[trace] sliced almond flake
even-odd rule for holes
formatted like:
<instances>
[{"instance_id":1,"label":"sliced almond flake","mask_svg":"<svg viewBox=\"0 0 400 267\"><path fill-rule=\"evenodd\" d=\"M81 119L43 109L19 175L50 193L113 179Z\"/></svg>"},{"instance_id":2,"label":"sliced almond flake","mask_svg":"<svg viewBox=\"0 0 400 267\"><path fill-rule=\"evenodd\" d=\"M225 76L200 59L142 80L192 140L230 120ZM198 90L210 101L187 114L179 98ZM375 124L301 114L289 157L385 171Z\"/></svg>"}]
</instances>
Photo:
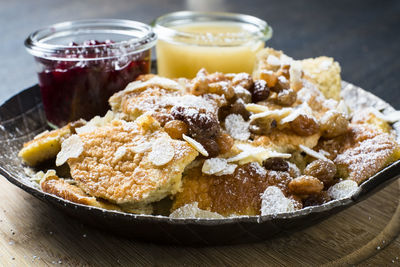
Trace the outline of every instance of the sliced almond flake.
<instances>
[{"instance_id":1,"label":"sliced almond flake","mask_svg":"<svg viewBox=\"0 0 400 267\"><path fill-rule=\"evenodd\" d=\"M149 154L149 159L153 164L157 166L161 166L166 164L172 160L175 154L175 152L174 148L169 139L165 138L159 138L154 142L152 146L152 150Z\"/></svg>"},{"instance_id":2,"label":"sliced almond flake","mask_svg":"<svg viewBox=\"0 0 400 267\"><path fill-rule=\"evenodd\" d=\"M237 167L237 165L235 164L227 164L227 167L223 170L215 174L215 175L220 176L225 175L229 175L234 173Z\"/></svg>"},{"instance_id":3,"label":"sliced almond flake","mask_svg":"<svg viewBox=\"0 0 400 267\"><path fill-rule=\"evenodd\" d=\"M209 175L216 175L218 176L232 174L235 170L237 166L238 165L232 164L228 164L227 160L223 158L213 158L205 160L202 168L202 172Z\"/></svg>"},{"instance_id":4,"label":"sliced almond flake","mask_svg":"<svg viewBox=\"0 0 400 267\"><path fill-rule=\"evenodd\" d=\"M118 147L118 148L114 154L114 159L112 160L116 161L120 160L127 152L127 148L125 146L122 146Z\"/></svg>"},{"instance_id":5,"label":"sliced almond flake","mask_svg":"<svg viewBox=\"0 0 400 267\"><path fill-rule=\"evenodd\" d=\"M236 147L242 151L242 152L235 156L227 159L227 162L237 162L242 165L251 162L257 162L261 164L265 160L272 157L276 157L289 158L291 157L291 154L283 153L281 153L267 149L263 147L256 147L249 144L237 144Z\"/></svg>"},{"instance_id":6,"label":"sliced almond flake","mask_svg":"<svg viewBox=\"0 0 400 267\"><path fill-rule=\"evenodd\" d=\"M211 175L221 171L225 168L226 168L227 164L228 164L226 159L220 158L212 158L204 161L202 168L202 171L203 173Z\"/></svg>"},{"instance_id":7,"label":"sliced almond flake","mask_svg":"<svg viewBox=\"0 0 400 267\"><path fill-rule=\"evenodd\" d=\"M169 216L171 218L199 218L216 219L220 219L224 218L223 216L217 213L205 210L198 208L198 204L197 202L193 202L185 205L179 208L172 212Z\"/></svg>"},{"instance_id":8,"label":"sliced almond flake","mask_svg":"<svg viewBox=\"0 0 400 267\"><path fill-rule=\"evenodd\" d=\"M208 153L206 149L198 142L192 138L184 134L183 133L182 138L186 141L201 154L204 156L208 157L209 154Z\"/></svg>"},{"instance_id":9,"label":"sliced almond flake","mask_svg":"<svg viewBox=\"0 0 400 267\"><path fill-rule=\"evenodd\" d=\"M249 139L250 135L249 126L249 122L246 122L241 115L237 114L229 114L225 119L225 128L228 133L235 139L245 141Z\"/></svg>"},{"instance_id":10,"label":"sliced almond flake","mask_svg":"<svg viewBox=\"0 0 400 267\"><path fill-rule=\"evenodd\" d=\"M289 65L291 65L292 61L293 63L293 58L290 57L284 54L283 53L280 57L280 62L282 66Z\"/></svg>"},{"instance_id":11,"label":"sliced almond flake","mask_svg":"<svg viewBox=\"0 0 400 267\"><path fill-rule=\"evenodd\" d=\"M130 150L134 152L135 153L143 153L150 150L152 146L153 145L149 142L144 141L139 144L135 146L130 148Z\"/></svg>"},{"instance_id":12,"label":"sliced almond flake","mask_svg":"<svg viewBox=\"0 0 400 267\"><path fill-rule=\"evenodd\" d=\"M350 197L357 191L358 187L357 183L355 181L351 180L344 180L332 186L328 189L328 194L331 198L336 199L341 199Z\"/></svg>"},{"instance_id":13,"label":"sliced almond flake","mask_svg":"<svg viewBox=\"0 0 400 267\"><path fill-rule=\"evenodd\" d=\"M270 117L276 119L278 122L283 118L287 116L292 112L293 108L281 108L283 109L271 110L267 110L267 111L251 115L250 117L250 121L253 121L260 118L265 118Z\"/></svg>"},{"instance_id":14,"label":"sliced almond flake","mask_svg":"<svg viewBox=\"0 0 400 267\"><path fill-rule=\"evenodd\" d=\"M44 177L45 173L42 171L38 171L40 172L37 172L32 175L31 174L30 181L35 183L40 184L41 179Z\"/></svg>"},{"instance_id":15,"label":"sliced almond flake","mask_svg":"<svg viewBox=\"0 0 400 267\"><path fill-rule=\"evenodd\" d=\"M80 156L80 155L83 151L83 143L78 135L74 134L76 135L72 135L61 143L61 151L57 154L56 161L56 166L60 166L65 163L68 159L72 158L76 158Z\"/></svg>"},{"instance_id":16,"label":"sliced almond flake","mask_svg":"<svg viewBox=\"0 0 400 267\"><path fill-rule=\"evenodd\" d=\"M269 108L266 106L250 103L252 104L246 104L245 107L247 111L255 113L259 113L269 111Z\"/></svg>"},{"instance_id":17,"label":"sliced almond flake","mask_svg":"<svg viewBox=\"0 0 400 267\"><path fill-rule=\"evenodd\" d=\"M275 66L280 66L281 64L280 59L273 55L269 55L267 59L267 63L270 65Z\"/></svg>"},{"instance_id":18,"label":"sliced almond flake","mask_svg":"<svg viewBox=\"0 0 400 267\"><path fill-rule=\"evenodd\" d=\"M293 109L291 113L287 116L282 119L279 123L282 124L288 123L296 119L298 116L303 115L314 118L316 120L312 114L312 110L307 103L308 102L306 102L302 104Z\"/></svg>"},{"instance_id":19,"label":"sliced almond flake","mask_svg":"<svg viewBox=\"0 0 400 267\"><path fill-rule=\"evenodd\" d=\"M318 152L323 155L327 157L331 156L330 155L330 153L322 149L321 148Z\"/></svg>"},{"instance_id":20,"label":"sliced almond flake","mask_svg":"<svg viewBox=\"0 0 400 267\"><path fill-rule=\"evenodd\" d=\"M278 187L274 186L270 186L265 189L265 190L261 196L261 215L273 215L281 213L291 212L295 211L295 207L293 202L294 201L290 199L285 197L283 193Z\"/></svg>"},{"instance_id":21,"label":"sliced almond flake","mask_svg":"<svg viewBox=\"0 0 400 267\"><path fill-rule=\"evenodd\" d=\"M384 114L375 108L371 107L370 107L366 110L371 113L375 115L377 117L388 122L388 123L392 123L396 122L400 120L400 111L396 111L386 114Z\"/></svg>"},{"instance_id":22,"label":"sliced almond flake","mask_svg":"<svg viewBox=\"0 0 400 267\"><path fill-rule=\"evenodd\" d=\"M78 134L81 134L95 131L98 127L92 124L89 124L89 123L81 127L77 128L75 128L75 132Z\"/></svg>"},{"instance_id":23,"label":"sliced almond flake","mask_svg":"<svg viewBox=\"0 0 400 267\"><path fill-rule=\"evenodd\" d=\"M165 89L172 90L184 90L184 88L180 84L173 80L166 78L158 76L156 76L144 82L139 81L135 81L128 84L126 88L122 92L127 93L135 91L140 90L153 86L158 86Z\"/></svg>"},{"instance_id":24,"label":"sliced almond flake","mask_svg":"<svg viewBox=\"0 0 400 267\"><path fill-rule=\"evenodd\" d=\"M400 121L400 111L396 110L396 111L386 114L384 114L384 118L387 122L392 123L396 123L394 122Z\"/></svg>"},{"instance_id":25,"label":"sliced almond flake","mask_svg":"<svg viewBox=\"0 0 400 267\"><path fill-rule=\"evenodd\" d=\"M292 155L288 153L284 153L273 151L269 151L269 157L273 157L286 158L290 158Z\"/></svg>"},{"instance_id":26,"label":"sliced almond flake","mask_svg":"<svg viewBox=\"0 0 400 267\"><path fill-rule=\"evenodd\" d=\"M97 116L93 117L92 119L83 126L75 129L75 131L77 134L81 134L94 131L95 130L99 127L101 127L109 123L116 118L116 116L114 112L109 110L103 117Z\"/></svg>"},{"instance_id":27,"label":"sliced almond flake","mask_svg":"<svg viewBox=\"0 0 400 267\"><path fill-rule=\"evenodd\" d=\"M351 114L351 110L350 109L343 100L340 100L336 108L338 111L346 115L347 118L349 118Z\"/></svg>"},{"instance_id":28,"label":"sliced almond flake","mask_svg":"<svg viewBox=\"0 0 400 267\"><path fill-rule=\"evenodd\" d=\"M328 160L325 156L320 153L316 152L316 151L309 148L303 145L299 145L300 149L307 154L317 159L326 160Z\"/></svg>"}]
</instances>

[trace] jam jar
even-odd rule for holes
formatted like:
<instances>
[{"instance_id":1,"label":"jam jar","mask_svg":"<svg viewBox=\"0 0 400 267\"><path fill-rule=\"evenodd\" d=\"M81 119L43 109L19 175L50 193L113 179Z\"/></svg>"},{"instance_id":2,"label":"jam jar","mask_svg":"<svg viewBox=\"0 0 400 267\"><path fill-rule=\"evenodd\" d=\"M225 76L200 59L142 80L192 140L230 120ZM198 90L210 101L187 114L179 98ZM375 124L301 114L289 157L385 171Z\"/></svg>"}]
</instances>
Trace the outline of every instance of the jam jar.
<instances>
[{"instance_id":1,"label":"jam jar","mask_svg":"<svg viewBox=\"0 0 400 267\"><path fill-rule=\"evenodd\" d=\"M150 26L136 21L109 19L99 19L97 20L84 20L59 23L37 31L28 36L25 42L26 48L35 58L44 109L49 125L54 128L63 126L69 122L82 118L87 120L96 115L104 115L109 108L108 98L116 92L125 88L128 83L136 79L138 75L150 73L151 49L155 44L157 37Z\"/></svg>"}]
</instances>

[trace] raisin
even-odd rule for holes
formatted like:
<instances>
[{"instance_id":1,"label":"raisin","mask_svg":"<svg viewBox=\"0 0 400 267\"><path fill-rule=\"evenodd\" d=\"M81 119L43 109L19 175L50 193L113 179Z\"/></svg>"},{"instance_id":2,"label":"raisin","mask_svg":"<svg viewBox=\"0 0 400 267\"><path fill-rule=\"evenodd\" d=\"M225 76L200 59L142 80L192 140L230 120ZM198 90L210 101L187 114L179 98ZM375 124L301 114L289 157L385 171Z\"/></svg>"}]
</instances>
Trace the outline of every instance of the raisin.
<instances>
[{"instance_id":1,"label":"raisin","mask_svg":"<svg viewBox=\"0 0 400 267\"><path fill-rule=\"evenodd\" d=\"M326 113L321 119L321 124L322 136L330 139L338 136L343 134L347 132L349 122L344 114L340 112L333 111L331 110Z\"/></svg>"},{"instance_id":2,"label":"raisin","mask_svg":"<svg viewBox=\"0 0 400 267\"><path fill-rule=\"evenodd\" d=\"M196 141L200 143L205 149L208 152L209 156L207 157L211 158L215 157L219 155L220 151L218 144L214 139L204 138L198 137L200 138L196 138Z\"/></svg>"},{"instance_id":3,"label":"raisin","mask_svg":"<svg viewBox=\"0 0 400 267\"><path fill-rule=\"evenodd\" d=\"M234 140L229 134L225 133L221 133L217 136L216 141L217 143L221 154L224 154L230 151L234 143Z\"/></svg>"},{"instance_id":4,"label":"raisin","mask_svg":"<svg viewBox=\"0 0 400 267\"><path fill-rule=\"evenodd\" d=\"M274 158L269 158L263 162L263 165L266 169L270 170L281 171L288 171L289 167L289 165L287 161L286 161L282 158L276 157L272 157Z\"/></svg>"},{"instance_id":5,"label":"raisin","mask_svg":"<svg viewBox=\"0 0 400 267\"><path fill-rule=\"evenodd\" d=\"M199 137L205 138L214 137L218 133L220 129L218 121L212 114L205 112L201 112L194 108L187 108L179 106L174 106L171 111L171 115L177 120L181 120L187 124L189 130L189 134L194 138Z\"/></svg>"},{"instance_id":6,"label":"raisin","mask_svg":"<svg viewBox=\"0 0 400 267\"><path fill-rule=\"evenodd\" d=\"M271 87L271 90L275 92L279 92L283 90L288 89L290 88L289 81L283 76L279 76L276 83L274 87Z\"/></svg>"},{"instance_id":7,"label":"raisin","mask_svg":"<svg viewBox=\"0 0 400 267\"><path fill-rule=\"evenodd\" d=\"M246 121L248 120L250 116L250 112L246 110L244 103L239 99L231 105L230 110L230 114L238 114L242 116Z\"/></svg>"},{"instance_id":8,"label":"raisin","mask_svg":"<svg viewBox=\"0 0 400 267\"><path fill-rule=\"evenodd\" d=\"M291 181L290 182L288 186L290 191L291 192L297 195L308 195L317 194L321 192L324 187L323 183L318 179L316 177L305 175L303 175L296 178L295 178Z\"/></svg>"},{"instance_id":9,"label":"raisin","mask_svg":"<svg viewBox=\"0 0 400 267\"><path fill-rule=\"evenodd\" d=\"M285 106L289 106L293 105L296 101L297 99L297 95L295 91L291 89L283 89L285 90L281 90L277 95L277 98L275 99L275 103L279 105Z\"/></svg>"},{"instance_id":10,"label":"raisin","mask_svg":"<svg viewBox=\"0 0 400 267\"><path fill-rule=\"evenodd\" d=\"M171 138L176 139L181 139L183 134L187 134L188 132L188 128L185 122L184 122L180 120L173 120L168 122L167 122L164 127L164 130L168 133Z\"/></svg>"},{"instance_id":11,"label":"raisin","mask_svg":"<svg viewBox=\"0 0 400 267\"><path fill-rule=\"evenodd\" d=\"M289 123L292 130L297 134L301 136L309 136L314 134L318 132L319 128L317 121L313 118L306 115L300 114L298 117Z\"/></svg>"},{"instance_id":12,"label":"raisin","mask_svg":"<svg viewBox=\"0 0 400 267\"><path fill-rule=\"evenodd\" d=\"M256 80L254 83L253 89L252 92L252 102L257 102L265 100L269 97L270 91L268 87L267 88L267 83L263 80Z\"/></svg>"},{"instance_id":13,"label":"raisin","mask_svg":"<svg viewBox=\"0 0 400 267\"><path fill-rule=\"evenodd\" d=\"M304 174L316 177L326 185L331 183L332 182L337 170L335 165L332 161L328 160L323 160L319 159L314 161L307 165L307 166L304 170Z\"/></svg>"},{"instance_id":14,"label":"raisin","mask_svg":"<svg viewBox=\"0 0 400 267\"><path fill-rule=\"evenodd\" d=\"M277 127L277 123L276 120L272 119L267 119L263 118L265 119L259 119L255 121L252 122L249 127L250 132L257 135L264 135L269 134L272 130L273 129Z\"/></svg>"},{"instance_id":15,"label":"raisin","mask_svg":"<svg viewBox=\"0 0 400 267\"><path fill-rule=\"evenodd\" d=\"M330 201L331 201L331 197L328 195L327 191L322 191L321 193L307 197L303 202L304 203L304 207L321 205Z\"/></svg>"}]
</instances>

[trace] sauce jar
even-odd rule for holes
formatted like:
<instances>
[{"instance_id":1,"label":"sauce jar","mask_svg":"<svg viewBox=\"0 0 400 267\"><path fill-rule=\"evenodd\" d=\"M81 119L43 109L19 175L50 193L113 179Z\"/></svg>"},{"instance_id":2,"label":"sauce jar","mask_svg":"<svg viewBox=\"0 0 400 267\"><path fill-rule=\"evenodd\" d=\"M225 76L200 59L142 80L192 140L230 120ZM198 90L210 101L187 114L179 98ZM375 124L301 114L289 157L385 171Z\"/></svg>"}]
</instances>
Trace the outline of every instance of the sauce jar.
<instances>
[{"instance_id":1,"label":"sauce jar","mask_svg":"<svg viewBox=\"0 0 400 267\"><path fill-rule=\"evenodd\" d=\"M104 115L109 108L108 98L116 92L123 89L140 74L146 74L150 72L151 56L151 49L155 44L157 38L151 27L143 23L126 20L103 19L65 22L56 24L32 33L25 41L26 48L35 58L44 109L50 126L55 127L60 127L71 121L82 118L87 120L96 115Z\"/></svg>"},{"instance_id":2,"label":"sauce jar","mask_svg":"<svg viewBox=\"0 0 400 267\"><path fill-rule=\"evenodd\" d=\"M252 73L257 52L264 48L265 42L272 37L272 30L265 21L252 16L229 13L212 13L183 11L168 14L160 17L153 22L154 29L158 36L156 48L158 73L162 76L173 78L182 77L193 78L200 69L204 67L209 72L237 73L242 72Z\"/></svg>"}]
</instances>

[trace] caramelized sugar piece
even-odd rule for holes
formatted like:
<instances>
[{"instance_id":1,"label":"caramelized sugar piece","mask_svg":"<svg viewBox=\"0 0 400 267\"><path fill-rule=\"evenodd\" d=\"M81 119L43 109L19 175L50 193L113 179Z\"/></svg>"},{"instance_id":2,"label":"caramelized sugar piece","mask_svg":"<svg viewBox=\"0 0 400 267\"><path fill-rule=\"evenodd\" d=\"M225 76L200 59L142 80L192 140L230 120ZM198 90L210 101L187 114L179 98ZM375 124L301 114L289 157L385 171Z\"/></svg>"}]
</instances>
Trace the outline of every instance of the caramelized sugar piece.
<instances>
[{"instance_id":1,"label":"caramelized sugar piece","mask_svg":"<svg viewBox=\"0 0 400 267\"><path fill-rule=\"evenodd\" d=\"M287 172L268 171L263 168L257 163L249 163L236 168L234 174L222 176L206 175L201 172L201 168L193 168L188 170L184 175L182 189L175 197L174 203L172 209L174 210L186 204L197 202L200 209L216 212L224 216L228 216L233 214L240 215L255 215L260 214L261 202L261 195L269 185L273 185L277 186L286 194L288 194L288 184L291 178Z\"/></svg>"}]
</instances>

